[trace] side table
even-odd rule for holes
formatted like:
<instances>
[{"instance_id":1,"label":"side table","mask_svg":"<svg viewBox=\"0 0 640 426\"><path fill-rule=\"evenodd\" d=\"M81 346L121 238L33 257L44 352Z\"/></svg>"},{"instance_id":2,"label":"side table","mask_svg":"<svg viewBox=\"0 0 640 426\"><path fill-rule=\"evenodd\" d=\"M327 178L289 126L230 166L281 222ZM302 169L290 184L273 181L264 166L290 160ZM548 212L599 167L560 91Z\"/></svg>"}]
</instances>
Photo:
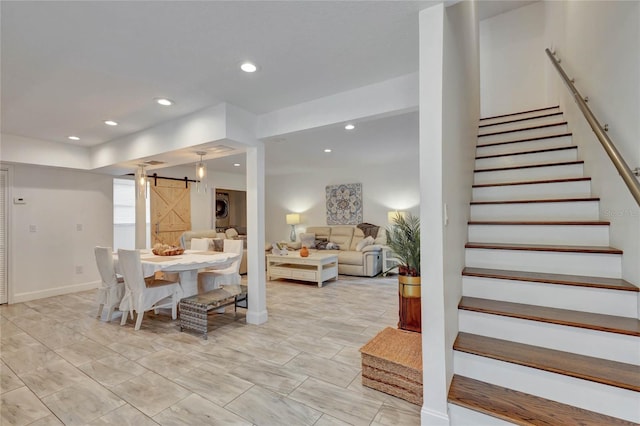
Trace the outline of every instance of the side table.
<instances>
[{"instance_id":1,"label":"side table","mask_svg":"<svg viewBox=\"0 0 640 426\"><path fill-rule=\"evenodd\" d=\"M395 256L389 247L384 247L382 251L382 271L384 276L391 272L398 273L398 266L400 262Z\"/></svg>"}]
</instances>

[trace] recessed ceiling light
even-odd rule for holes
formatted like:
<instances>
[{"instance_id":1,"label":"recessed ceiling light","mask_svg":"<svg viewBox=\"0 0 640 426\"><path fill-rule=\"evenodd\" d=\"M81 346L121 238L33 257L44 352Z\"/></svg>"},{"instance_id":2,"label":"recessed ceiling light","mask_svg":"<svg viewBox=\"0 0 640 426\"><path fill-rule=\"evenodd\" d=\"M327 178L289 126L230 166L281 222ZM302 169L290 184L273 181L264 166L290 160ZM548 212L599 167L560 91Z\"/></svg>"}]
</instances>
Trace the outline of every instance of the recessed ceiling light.
<instances>
[{"instance_id":1,"label":"recessed ceiling light","mask_svg":"<svg viewBox=\"0 0 640 426\"><path fill-rule=\"evenodd\" d=\"M326 153L329 153L333 151L330 149L324 149L325 154Z\"/></svg>"},{"instance_id":2,"label":"recessed ceiling light","mask_svg":"<svg viewBox=\"0 0 640 426\"><path fill-rule=\"evenodd\" d=\"M160 105L165 106L170 106L174 104L174 101L164 98L156 98L156 102Z\"/></svg>"},{"instance_id":3,"label":"recessed ceiling light","mask_svg":"<svg viewBox=\"0 0 640 426\"><path fill-rule=\"evenodd\" d=\"M235 167L239 167L242 165L239 163L234 163L233 166Z\"/></svg>"},{"instance_id":4,"label":"recessed ceiling light","mask_svg":"<svg viewBox=\"0 0 640 426\"><path fill-rule=\"evenodd\" d=\"M111 126L117 126L118 124L118 123L112 120L108 120L104 121L105 124Z\"/></svg>"},{"instance_id":5,"label":"recessed ceiling light","mask_svg":"<svg viewBox=\"0 0 640 426\"><path fill-rule=\"evenodd\" d=\"M80 139L79 137L75 136L68 136L68 139L75 141L79 141Z\"/></svg>"},{"instance_id":6,"label":"recessed ceiling light","mask_svg":"<svg viewBox=\"0 0 640 426\"><path fill-rule=\"evenodd\" d=\"M252 63L248 62L243 62L240 67L244 72L251 73L257 71L257 66Z\"/></svg>"},{"instance_id":7,"label":"recessed ceiling light","mask_svg":"<svg viewBox=\"0 0 640 426\"><path fill-rule=\"evenodd\" d=\"M345 124L345 129L347 130L351 130L355 129L355 126L352 124L347 124L346 126Z\"/></svg>"}]
</instances>

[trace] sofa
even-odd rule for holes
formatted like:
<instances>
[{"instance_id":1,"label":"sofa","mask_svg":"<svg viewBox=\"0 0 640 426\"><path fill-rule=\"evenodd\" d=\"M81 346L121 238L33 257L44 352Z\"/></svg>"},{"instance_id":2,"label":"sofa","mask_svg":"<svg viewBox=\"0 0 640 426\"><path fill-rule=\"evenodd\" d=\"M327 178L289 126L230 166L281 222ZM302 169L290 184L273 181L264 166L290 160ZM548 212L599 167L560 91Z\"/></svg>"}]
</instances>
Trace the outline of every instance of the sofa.
<instances>
[{"instance_id":1,"label":"sofa","mask_svg":"<svg viewBox=\"0 0 640 426\"><path fill-rule=\"evenodd\" d=\"M382 250L386 243L385 229L379 229L376 238L367 238L367 241L362 241L366 238L362 229L356 226L342 225L333 226L317 226L307 227L306 232L300 235L301 243L307 245L308 241L313 240L314 244L308 247L311 251L318 250L315 243L326 241L328 246L333 248L321 250L326 253L334 253L338 255L338 274L371 277L378 275L382 270ZM313 233L313 238L309 235Z\"/></svg>"},{"instance_id":2,"label":"sofa","mask_svg":"<svg viewBox=\"0 0 640 426\"><path fill-rule=\"evenodd\" d=\"M214 251L222 251L224 239L240 239L244 240L244 245L243 256L240 265L239 273L242 275L247 273L247 256L246 235L239 235L235 229L229 228L223 233L218 232L214 229L204 230L197 230L185 231L180 238L180 244L185 249L191 249L191 238L207 238L211 239L210 245L210 249Z\"/></svg>"}]
</instances>

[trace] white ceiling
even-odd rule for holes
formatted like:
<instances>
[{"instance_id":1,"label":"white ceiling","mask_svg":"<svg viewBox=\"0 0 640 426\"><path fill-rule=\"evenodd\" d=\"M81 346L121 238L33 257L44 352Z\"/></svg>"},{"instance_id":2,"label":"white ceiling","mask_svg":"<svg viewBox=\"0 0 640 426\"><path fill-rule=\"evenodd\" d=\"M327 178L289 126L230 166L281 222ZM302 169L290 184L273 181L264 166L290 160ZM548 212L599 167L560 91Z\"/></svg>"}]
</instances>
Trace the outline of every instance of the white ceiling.
<instances>
[{"instance_id":1,"label":"white ceiling","mask_svg":"<svg viewBox=\"0 0 640 426\"><path fill-rule=\"evenodd\" d=\"M2 133L49 141L92 146L138 131L221 102L227 102L258 114L414 72L418 69L418 11L440 1L124 1L45 1L1 1L0 5L1 19L1 113ZM274 170L283 167L282 161L295 162L294 154L307 155L304 149L291 146L296 141L310 146L360 136L374 137L362 129L347 136L342 129L324 129L317 133L295 135L282 142L269 144L267 154ZM418 126L414 113L407 118L389 119L384 123L399 128L389 128L382 133L390 138L393 131L404 132L407 125ZM493 10L482 14L501 13L508 4L512 9L531 2L489 2L483 2ZM237 66L245 60L255 61L261 69L253 75L240 72ZM155 97L167 97L178 102L173 108L161 107L152 102ZM117 120L121 125L112 128L103 124L106 119ZM79 143L68 140L68 135L80 136Z\"/></svg>"}]
</instances>

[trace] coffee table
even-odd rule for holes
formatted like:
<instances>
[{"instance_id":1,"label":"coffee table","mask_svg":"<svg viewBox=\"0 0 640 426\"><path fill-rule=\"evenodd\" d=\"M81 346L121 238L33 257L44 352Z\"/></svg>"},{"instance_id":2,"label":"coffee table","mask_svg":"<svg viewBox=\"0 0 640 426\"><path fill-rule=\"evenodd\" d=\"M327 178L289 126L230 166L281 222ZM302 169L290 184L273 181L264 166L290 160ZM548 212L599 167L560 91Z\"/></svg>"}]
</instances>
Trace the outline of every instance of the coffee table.
<instances>
[{"instance_id":1,"label":"coffee table","mask_svg":"<svg viewBox=\"0 0 640 426\"><path fill-rule=\"evenodd\" d=\"M308 257L301 257L299 252L290 252L286 255L267 254L267 278L268 280L281 278L304 281L316 282L320 288L325 281L338 278L338 258L337 254L314 252L310 253Z\"/></svg>"}]
</instances>

